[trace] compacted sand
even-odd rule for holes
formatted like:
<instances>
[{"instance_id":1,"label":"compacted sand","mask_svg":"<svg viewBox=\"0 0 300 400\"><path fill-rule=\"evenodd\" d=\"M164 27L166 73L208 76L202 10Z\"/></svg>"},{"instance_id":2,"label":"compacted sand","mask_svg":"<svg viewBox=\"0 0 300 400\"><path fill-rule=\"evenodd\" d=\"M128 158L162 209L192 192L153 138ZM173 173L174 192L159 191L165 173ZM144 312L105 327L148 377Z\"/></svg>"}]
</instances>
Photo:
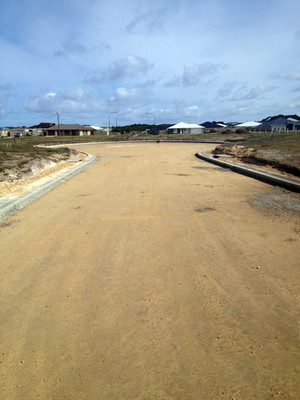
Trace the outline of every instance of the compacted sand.
<instances>
[{"instance_id":1,"label":"compacted sand","mask_svg":"<svg viewBox=\"0 0 300 400\"><path fill-rule=\"evenodd\" d=\"M194 154L206 146L199 144L134 143L108 144L77 147L98 155L97 162L23 210L0 224L1 267L0 286L0 398L6 400L43 399L109 400L150 399L174 400L229 399L299 399L299 362L299 292L297 286L300 235L299 196L217 167L195 158Z\"/></svg>"}]
</instances>

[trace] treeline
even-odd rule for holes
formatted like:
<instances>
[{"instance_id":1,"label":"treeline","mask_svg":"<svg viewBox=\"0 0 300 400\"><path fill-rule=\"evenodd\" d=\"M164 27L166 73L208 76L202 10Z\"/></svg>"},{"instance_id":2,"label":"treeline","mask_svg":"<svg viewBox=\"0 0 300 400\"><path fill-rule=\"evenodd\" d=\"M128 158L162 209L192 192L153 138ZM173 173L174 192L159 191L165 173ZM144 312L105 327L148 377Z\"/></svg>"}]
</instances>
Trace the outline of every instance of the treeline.
<instances>
[{"instance_id":1,"label":"treeline","mask_svg":"<svg viewBox=\"0 0 300 400\"><path fill-rule=\"evenodd\" d=\"M133 124L131 125L127 125L118 127L114 127L112 128L112 132L126 133L127 134L133 132L142 132L149 131L149 133L154 132L158 130L165 129L172 124L162 124L158 125L150 124Z\"/></svg>"}]
</instances>

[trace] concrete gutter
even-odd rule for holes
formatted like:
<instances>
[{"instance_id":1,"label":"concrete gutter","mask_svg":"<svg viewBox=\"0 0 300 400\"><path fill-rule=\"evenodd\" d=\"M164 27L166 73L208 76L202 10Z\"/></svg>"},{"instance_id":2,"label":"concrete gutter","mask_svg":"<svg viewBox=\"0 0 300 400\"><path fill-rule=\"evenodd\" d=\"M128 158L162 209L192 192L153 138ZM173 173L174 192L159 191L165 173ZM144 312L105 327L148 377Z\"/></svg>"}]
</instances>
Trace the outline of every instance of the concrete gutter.
<instances>
[{"instance_id":1,"label":"concrete gutter","mask_svg":"<svg viewBox=\"0 0 300 400\"><path fill-rule=\"evenodd\" d=\"M19 211L23 209L30 204L62 183L66 181L77 174L82 171L86 168L96 160L96 156L90 153L82 152L88 155L83 161L78 161L78 164L70 170L57 177L54 178L43 184L37 188L29 192L22 195L14 194L8 196L2 200L0 200L0 222Z\"/></svg>"},{"instance_id":2,"label":"concrete gutter","mask_svg":"<svg viewBox=\"0 0 300 400\"><path fill-rule=\"evenodd\" d=\"M236 164L221 160L217 157L208 156L204 151L195 154L196 157L203 160L214 164L224 168L227 168L233 171L250 177L272 185L282 187L291 191L295 192L300 193L300 180L296 178L289 177L279 174L269 172L258 168L252 167L242 164Z\"/></svg>"}]
</instances>

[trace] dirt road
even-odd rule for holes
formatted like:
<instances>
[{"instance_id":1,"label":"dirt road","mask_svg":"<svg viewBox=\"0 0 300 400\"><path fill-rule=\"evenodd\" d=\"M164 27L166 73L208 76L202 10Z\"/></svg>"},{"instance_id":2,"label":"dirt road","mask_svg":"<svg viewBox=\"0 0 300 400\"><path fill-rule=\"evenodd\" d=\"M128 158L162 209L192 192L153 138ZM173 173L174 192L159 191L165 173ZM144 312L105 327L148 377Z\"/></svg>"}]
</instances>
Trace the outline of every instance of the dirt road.
<instances>
[{"instance_id":1,"label":"dirt road","mask_svg":"<svg viewBox=\"0 0 300 400\"><path fill-rule=\"evenodd\" d=\"M299 293L297 287L300 229L299 216L283 209L265 209L250 204L248 200L278 193L270 186L209 164L193 157L203 146L198 144L128 143L80 147L99 156L97 162L0 225L1 266L0 287L0 357L1 367L0 398L4 400L51 399L101 400L158 399L166 400L237 399L298 399L297 370L299 363L299 342L297 320L299 316ZM299 196L281 190L279 198L299 202Z\"/></svg>"}]
</instances>

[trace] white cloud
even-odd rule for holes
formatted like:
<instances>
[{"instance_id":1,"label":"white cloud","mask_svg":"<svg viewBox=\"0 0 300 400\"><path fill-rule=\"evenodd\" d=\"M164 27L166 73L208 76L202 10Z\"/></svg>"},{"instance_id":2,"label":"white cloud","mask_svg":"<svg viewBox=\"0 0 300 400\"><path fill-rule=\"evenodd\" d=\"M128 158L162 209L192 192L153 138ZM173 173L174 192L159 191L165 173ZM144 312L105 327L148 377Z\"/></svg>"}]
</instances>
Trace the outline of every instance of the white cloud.
<instances>
[{"instance_id":1,"label":"white cloud","mask_svg":"<svg viewBox=\"0 0 300 400\"><path fill-rule=\"evenodd\" d=\"M216 74L218 71L225 68L225 66L221 64L214 64L210 62L204 62L206 63L198 64L185 64L182 79L183 86L194 86L198 85L202 82L203 78L207 76Z\"/></svg>"},{"instance_id":2,"label":"white cloud","mask_svg":"<svg viewBox=\"0 0 300 400\"><path fill-rule=\"evenodd\" d=\"M149 80L139 83L136 84L136 87L139 88L143 89L146 88L151 88L155 87L157 83L160 79L157 80L157 81L153 79L154 80Z\"/></svg>"},{"instance_id":3,"label":"white cloud","mask_svg":"<svg viewBox=\"0 0 300 400\"><path fill-rule=\"evenodd\" d=\"M217 99L221 101L227 101L225 100L236 101L258 99L262 99L266 93L276 89L276 86L261 85L261 84L255 86L250 89L247 83L242 83L238 81L232 81L228 82L225 82L223 86L218 90L217 95Z\"/></svg>"},{"instance_id":4,"label":"white cloud","mask_svg":"<svg viewBox=\"0 0 300 400\"><path fill-rule=\"evenodd\" d=\"M54 52L54 56L59 57L66 57L72 55L80 55L85 53L86 52L86 48L81 44L72 40L68 40L62 44L62 50L59 50Z\"/></svg>"},{"instance_id":5,"label":"white cloud","mask_svg":"<svg viewBox=\"0 0 300 400\"><path fill-rule=\"evenodd\" d=\"M89 112L91 113L97 110L104 109L105 106L103 100L96 97L90 94L85 92L82 88L78 87L63 92L58 94L53 92L48 93L42 96L36 96L30 99L25 102L25 109L37 113L48 113L52 114L58 111L66 113L74 113Z\"/></svg>"},{"instance_id":6,"label":"white cloud","mask_svg":"<svg viewBox=\"0 0 300 400\"><path fill-rule=\"evenodd\" d=\"M300 78L300 64L299 64L295 66L295 67L288 71L279 73L278 74L274 73L269 76L272 78L282 79L295 80L299 80Z\"/></svg>"},{"instance_id":7,"label":"white cloud","mask_svg":"<svg viewBox=\"0 0 300 400\"><path fill-rule=\"evenodd\" d=\"M196 105L192 105L184 108L184 114L187 116L192 116L194 118L199 118L201 117L203 112L202 111L200 107Z\"/></svg>"},{"instance_id":8,"label":"white cloud","mask_svg":"<svg viewBox=\"0 0 300 400\"><path fill-rule=\"evenodd\" d=\"M111 47L108 43L101 41L100 42L93 46L92 49L92 50L96 50L102 52L106 50L110 50L111 48Z\"/></svg>"},{"instance_id":9,"label":"white cloud","mask_svg":"<svg viewBox=\"0 0 300 400\"><path fill-rule=\"evenodd\" d=\"M0 93L1 93L3 97L7 98L10 97L15 97L16 95L16 94L11 83L7 83L5 84L0 84Z\"/></svg>"},{"instance_id":10,"label":"white cloud","mask_svg":"<svg viewBox=\"0 0 300 400\"><path fill-rule=\"evenodd\" d=\"M46 98L54 98L56 95L56 93L52 92L47 93L44 97L44 98L48 99Z\"/></svg>"},{"instance_id":11,"label":"white cloud","mask_svg":"<svg viewBox=\"0 0 300 400\"><path fill-rule=\"evenodd\" d=\"M90 78L86 79L86 83L103 83L111 81L115 81L128 78L136 78L140 75L144 75L154 66L146 60L144 58L132 55L130 55L125 58L117 60L112 63L107 70L94 72Z\"/></svg>"},{"instance_id":12,"label":"white cloud","mask_svg":"<svg viewBox=\"0 0 300 400\"><path fill-rule=\"evenodd\" d=\"M165 81L164 87L177 87L184 86L182 87L198 86L204 83L207 83L207 78L214 76L217 72L227 67L223 64L215 64L210 62L206 62L201 64L191 63L186 63L183 67L183 71L182 75L176 75L166 82Z\"/></svg>"},{"instance_id":13,"label":"white cloud","mask_svg":"<svg viewBox=\"0 0 300 400\"><path fill-rule=\"evenodd\" d=\"M277 87L273 86L257 85L256 86L246 91L240 90L242 91L236 91L231 98L231 100L245 100L260 99L264 98L265 93L269 92L275 89Z\"/></svg>"},{"instance_id":14,"label":"white cloud","mask_svg":"<svg viewBox=\"0 0 300 400\"><path fill-rule=\"evenodd\" d=\"M180 76L173 76L173 78L172 78L165 83L164 86L165 87L180 87L182 83L182 77Z\"/></svg>"},{"instance_id":15,"label":"white cloud","mask_svg":"<svg viewBox=\"0 0 300 400\"><path fill-rule=\"evenodd\" d=\"M154 0L150 1L146 0L138 0L136 3L136 9L134 17L130 22L126 25L125 30L127 33L136 34L145 32L146 33L160 32L161 33L165 31L165 27L166 23L171 17L175 13L179 10L180 6L180 0L170 0L164 4L159 0Z\"/></svg>"},{"instance_id":16,"label":"white cloud","mask_svg":"<svg viewBox=\"0 0 300 400\"><path fill-rule=\"evenodd\" d=\"M225 98L231 97L235 92L240 92L240 91L245 89L246 87L246 85L241 83L237 81L227 81L229 82L225 82L222 87L218 90L217 95L218 97Z\"/></svg>"},{"instance_id":17,"label":"white cloud","mask_svg":"<svg viewBox=\"0 0 300 400\"><path fill-rule=\"evenodd\" d=\"M115 90L114 95L110 100L111 103L117 106L122 106L129 107L136 106L141 107L148 103L152 95L152 94L149 90L145 89L139 89L133 88L129 89L124 87L120 87Z\"/></svg>"},{"instance_id":18,"label":"white cloud","mask_svg":"<svg viewBox=\"0 0 300 400\"><path fill-rule=\"evenodd\" d=\"M73 40L68 40L62 44L61 49L59 50L54 51L53 55L56 57L67 57L75 55L75 56L79 56L83 55L87 56L88 53L95 52L102 53L107 50L111 50L111 46L107 43L103 41L100 41L91 47L85 46L82 44Z\"/></svg>"}]
</instances>

